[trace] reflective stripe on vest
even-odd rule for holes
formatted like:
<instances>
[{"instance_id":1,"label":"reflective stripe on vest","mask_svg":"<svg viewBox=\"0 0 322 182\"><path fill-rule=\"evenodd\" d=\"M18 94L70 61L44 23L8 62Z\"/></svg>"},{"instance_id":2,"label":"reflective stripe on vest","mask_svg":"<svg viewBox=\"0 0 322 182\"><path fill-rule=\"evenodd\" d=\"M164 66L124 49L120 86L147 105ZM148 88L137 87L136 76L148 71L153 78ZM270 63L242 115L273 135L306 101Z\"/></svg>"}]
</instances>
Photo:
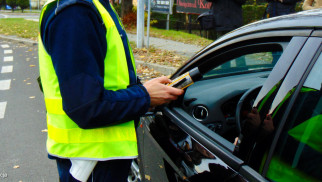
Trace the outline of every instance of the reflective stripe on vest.
<instances>
[{"instance_id":1,"label":"reflective stripe on vest","mask_svg":"<svg viewBox=\"0 0 322 182\"><path fill-rule=\"evenodd\" d=\"M54 69L50 55L46 51L39 34L39 62L40 74L42 82L47 112L47 125L48 129L47 148L48 154L62 158L94 159L98 160L121 159L125 158L127 159L134 158L138 155L137 150L137 143L135 130L133 121L107 127L92 129L80 129L77 124L68 117L64 111L62 105L62 99L59 87L58 79ZM99 1L94 1L95 6L101 15L107 29L106 37L108 41L107 53L104 62L104 88L110 90L114 90L125 89L130 84L125 50L121 39L117 29L115 23L109 14ZM49 3L43 8L40 18L40 23L44 13ZM134 64L132 53L130 49L131 61ZM51 2L55 3L56 1Z\"/></svg>"}]
</instances>

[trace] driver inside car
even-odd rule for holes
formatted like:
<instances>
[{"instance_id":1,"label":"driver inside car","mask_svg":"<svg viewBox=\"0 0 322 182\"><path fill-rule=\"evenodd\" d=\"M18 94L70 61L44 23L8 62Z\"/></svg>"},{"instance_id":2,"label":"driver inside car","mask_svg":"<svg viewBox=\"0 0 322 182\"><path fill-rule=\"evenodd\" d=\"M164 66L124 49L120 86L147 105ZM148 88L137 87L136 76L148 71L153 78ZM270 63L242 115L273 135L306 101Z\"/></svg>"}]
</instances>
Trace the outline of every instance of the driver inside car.
<instances>
[{"instance_id":1,"label":"driver inside car","mask_svg":"<svg viewBox=\"0 0 322 182\"><path fill-rule=\"evenodd\" d=\"M290 174L299 169L309 175L318 179L322 179L321 173L319 172L322 168L322 164L319 165L320 167L314 169L310 167L314 163L322 161L322 152L320 139L322 126L321 121L322 117L321 112L321 90L317 90L309 88L303 87L300 91L298 98L296 101L295 105L301 105L302 108L293 122L288 122L287 121L282 132L281 137L288 135L288 141L292 141L287 145L285 154L278 159L275 157L272 158L267 174L269 178L280 181L282 177L277 177L275 173L279 170L281 165L284 165L283 169L290 171ZM284 113L279 111L283 111L291 97L285 97L284 100L271 115L267 114L265 118L261 120L260 113L257 108L253 108L247 115L247 118L242 130L243 138L238 150L234 151L235 155L242 159L250 166L257 171L261 171L267 156L269 148L274 137L275 125L277 127ZM295 155L294 152L298 150L298 145L303 145L302 155L296 163L292 162L292 167L286 164L289 163L282 160L289 158L285 155ZM291 175L286 175L285 178L291 178ZM288 123L293 125L288 127Z\"/></svg>"}]
</instances>

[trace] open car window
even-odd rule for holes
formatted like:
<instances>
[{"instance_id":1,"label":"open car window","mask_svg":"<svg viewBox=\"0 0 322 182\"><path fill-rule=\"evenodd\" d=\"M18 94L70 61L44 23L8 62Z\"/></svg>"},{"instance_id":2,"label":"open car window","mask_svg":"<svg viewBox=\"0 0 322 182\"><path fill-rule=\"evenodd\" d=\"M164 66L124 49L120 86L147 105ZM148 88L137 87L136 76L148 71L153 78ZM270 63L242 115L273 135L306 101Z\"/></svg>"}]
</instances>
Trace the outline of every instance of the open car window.
<instances>
[{"instance_id":1,"label":"open car window","mask_svg":"<svg viewBox=\"0 0 322 182\"><path fill-rule=\"evenodd\" d=\"M273 68L277 61L280 57L282 53L282 51L271 51L267 52L260 52L252 53L240 56L236 58L232 59L228 61L223 64L216 67L212 70L203 75L206 79L208 77L221 76L233 74L238 74L257 71L265 71L270 70Z\"/></svg>"},{"instance_id":2,"label":"open car window","mask_svg":"<svg viewBox=\"0 0 322 182\"><path fill-rule=\"evenodd\" d=\"M203 74L204 79L195 83L187 89L181 104L182 108L198 122L203 124L214 132L222 136L232 144L238 135L236 127L236 108L238 101L244 92L256 86L263 84L276 63L283 54L283 52L288 46L290 38L286 42L272 42L266 43L260 42L243 46L243 45L236 46L232 49L227 49L227 51L221 51L212 53L213 58L203 61L199 67L202 72L206 72ZM254 97L246 101L245 110L249 110L253 103L256 96L257 92Z\"/></svg>"}]
</instances>

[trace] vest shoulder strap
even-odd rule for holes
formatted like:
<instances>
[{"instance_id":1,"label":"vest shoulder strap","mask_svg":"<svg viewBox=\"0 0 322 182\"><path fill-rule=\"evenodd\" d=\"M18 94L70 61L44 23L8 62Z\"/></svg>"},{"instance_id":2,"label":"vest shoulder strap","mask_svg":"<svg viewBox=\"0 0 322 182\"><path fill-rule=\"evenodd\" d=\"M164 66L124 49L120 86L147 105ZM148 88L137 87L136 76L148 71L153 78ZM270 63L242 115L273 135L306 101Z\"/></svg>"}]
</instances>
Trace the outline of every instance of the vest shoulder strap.
<instances>
[{"instance_id":1,"label":"vest shoulder strap","mask_svg":"<svg viewBox=\"0 0 322 182\"><path fill-rule=\"evenodd\" d=\"M80 4L91 8L96 13L98 18L99 18L100 22L104 23L103 22L102 18L99 12L95 6L92 0L56 0L49 2L47 6L48 6L43 14L43 16L44 18L46 14L50 13L50 15L48 15L48 17L45 23L45 26L43 30L43 38L42 36L43 43L45 46L46 34L48 26L55 17L56 16L63 10L68 7L76 4Z\"/></svg>"}]
</instances>

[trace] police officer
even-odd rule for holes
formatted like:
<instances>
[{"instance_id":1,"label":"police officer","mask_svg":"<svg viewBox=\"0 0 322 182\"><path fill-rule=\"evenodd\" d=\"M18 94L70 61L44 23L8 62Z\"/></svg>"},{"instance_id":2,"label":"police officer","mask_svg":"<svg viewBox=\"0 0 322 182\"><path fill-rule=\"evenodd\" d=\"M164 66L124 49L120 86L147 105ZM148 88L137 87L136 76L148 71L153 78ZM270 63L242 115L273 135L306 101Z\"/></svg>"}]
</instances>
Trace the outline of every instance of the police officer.
<instances>
[{"instance_id":1,"label":"police officer","mask_svg":"<svg viewBox=\"0 0 322 182\"><path fill-rule=\"evenodd\" d=\"M75 181L87 179L91 181L126 181L132 159L136 158L138 154L134 120L146 112L149 108L175 100L179 95L184 94L182 90L164 85L171 81L166 77L162 77L151 80L142 85L137 80L133 55L123 26L113 7L109 4L109 0L52 0L45 4L41 13L40 22L39 47L39 61L40 73L47 112L47 125L48 129L47 150L50 158L56 160L59 174L61 181ZM76 173L69 172L72 166L77 168ZM84 178L77 171L90 174ZM90 165L93 169L87 169Z\"/></svg>"}]
</instances>

